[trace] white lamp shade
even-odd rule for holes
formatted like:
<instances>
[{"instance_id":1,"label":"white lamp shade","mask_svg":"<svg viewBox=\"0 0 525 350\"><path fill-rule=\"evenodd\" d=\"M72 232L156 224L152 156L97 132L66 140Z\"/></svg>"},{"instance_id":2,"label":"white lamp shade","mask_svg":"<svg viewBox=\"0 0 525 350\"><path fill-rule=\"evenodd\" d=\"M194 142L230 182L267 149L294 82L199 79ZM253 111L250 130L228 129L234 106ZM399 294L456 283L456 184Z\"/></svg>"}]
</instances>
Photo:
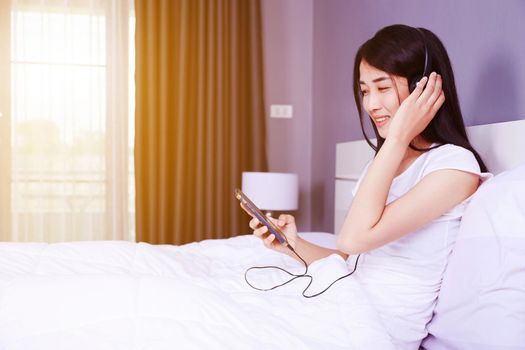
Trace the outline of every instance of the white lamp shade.
<instances>
[{"instance_id":1,"label":"white lamp shade","mask_svg":"<svg viewBox=\"0 0 525 350\"><path fill-rule=\"evenodd\" d=\"M298 178L297 174L283 173L257 172L242 172L242 190L260 209L264 210L285 211L298 209Z\"/></svg>"}]
</instances>

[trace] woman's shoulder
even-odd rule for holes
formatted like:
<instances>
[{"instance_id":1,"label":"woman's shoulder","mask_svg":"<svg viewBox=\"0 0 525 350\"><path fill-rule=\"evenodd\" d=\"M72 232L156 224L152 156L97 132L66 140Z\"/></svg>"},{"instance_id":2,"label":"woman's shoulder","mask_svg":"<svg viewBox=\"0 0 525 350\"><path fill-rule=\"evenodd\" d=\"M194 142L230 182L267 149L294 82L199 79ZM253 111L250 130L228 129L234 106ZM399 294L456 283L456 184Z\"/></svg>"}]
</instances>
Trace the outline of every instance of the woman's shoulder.
<instances>
[{"instance_id":1,"label":"woman's shoulder","mask_svg":"<svg viewBox=\"0 0 525 350\"><path fill-rule=\"evenodd\" d=\"M459 170L474 173L479 175L481 173L479 164L478 164L477 160L472 151L460 146L452 144L443 144L429 151L424 163L424 175L425 175L433 171L446 169Z\"/></svg>"},{"instance_id":2,"label":"woman's shoulder","mask_svg":"<svg viewBox=\"0 0 525 350\"><path fill-rule=\"evenodd\" d=\"M468 149L458 145L448 143L446 144L440 144L442 145L435 144L433 145L435 148L428 152L431 154L435 156L454 155L459 156L457 155L462 155L468 157L474 157L475 159L473 152Z\"/></svg>"}]
</instances>

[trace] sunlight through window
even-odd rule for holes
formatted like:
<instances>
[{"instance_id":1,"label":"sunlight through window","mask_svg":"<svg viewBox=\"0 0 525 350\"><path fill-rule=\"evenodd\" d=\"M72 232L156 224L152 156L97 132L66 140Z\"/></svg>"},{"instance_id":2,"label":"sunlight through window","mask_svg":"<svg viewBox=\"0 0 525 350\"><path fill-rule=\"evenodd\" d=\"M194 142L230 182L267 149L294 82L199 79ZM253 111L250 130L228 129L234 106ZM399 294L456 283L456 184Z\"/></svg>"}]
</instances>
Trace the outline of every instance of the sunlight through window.
<instances>
[{"instance_id":1,"label":"sunlight through window","mask_svg":"<svg viewBox=\"0 0 525 350\"><path fill-rule=\"evenodd\" d=\"M127 10L125 20L115 20L122 12L115 14L110 12L119 6L109 6L110 1L80 1L59 3L52 1L46 6L46 2L14 1L11 19L12 187L12 234L20 240L41 240L109 239L113 238L134 239L134 169L133 164L134 116L134 19ZM123 128L127 129L127 154L122 154L128 178L116 179L114 166L115 149L120 149L110 128ZM124 225L126 232L111 233L111 216L119 205L113 195L120 184L128 195L124 205L127 211L127 221ZM117 59L123 61L122 66L127 66L127 86L124 91L109 90L111 67L118 67ZM127 35L125 57L108 44L108 38L120 32L114 29L124 23ZM116 109L111 104L125 103L124 108ZM110 112L126 110L126 116Z\"/></svg>"}]
</instances>

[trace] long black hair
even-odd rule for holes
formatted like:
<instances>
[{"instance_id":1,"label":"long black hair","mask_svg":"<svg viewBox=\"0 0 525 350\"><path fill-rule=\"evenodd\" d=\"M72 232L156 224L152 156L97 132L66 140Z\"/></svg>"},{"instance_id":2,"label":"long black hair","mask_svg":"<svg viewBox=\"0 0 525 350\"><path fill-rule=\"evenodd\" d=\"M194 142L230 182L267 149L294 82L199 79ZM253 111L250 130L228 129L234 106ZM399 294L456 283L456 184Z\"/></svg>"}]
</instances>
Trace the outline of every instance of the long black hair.
<instances>
[{"instance_id":1,"label":"long black hair","mask_svg":"<svg viewBox=\"0 0 525 350\"><path fill-rule=\"evenodd\" d=\"M366 135L363 122L362 95L359 83L360 77L359 66L363 60L373 67L394 75L407 78L409 84L422 75L425 67L425 51L427 52L429 65L427 72L435 72L441 75L443 83L442 87L445 97L445 101L438 111L436 115L421 134L422 138L428 142L440 144L453 144L469 150L474 154L482 172L486 172L487 168L480 156L474 149L468 140L457 95L452 67L447 52L440 39L432 32L423 28L415 28L399 24L386 27L380 30L360 47L356 54L354 65L353 80L354 96L359 115L361 128L366 141L377 153L385 141L379 134L376 126L372 123L377 140L377 146ZM420 149L410 144L411 148L418 151L427 151L431 149Z\"/></svg>"}]
</instances>

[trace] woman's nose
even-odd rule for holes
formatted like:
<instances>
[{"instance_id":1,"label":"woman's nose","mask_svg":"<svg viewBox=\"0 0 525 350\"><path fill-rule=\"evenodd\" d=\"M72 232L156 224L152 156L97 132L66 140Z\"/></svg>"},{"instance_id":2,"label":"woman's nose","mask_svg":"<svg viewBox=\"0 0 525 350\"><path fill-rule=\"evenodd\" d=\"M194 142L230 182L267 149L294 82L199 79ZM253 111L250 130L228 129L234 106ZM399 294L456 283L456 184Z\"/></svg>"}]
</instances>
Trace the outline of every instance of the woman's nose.
<instances>
[{"instance_id":1,"label":"woman's nose","mask_svg":"<svg viewBox=\"0 0 525 350\"><path fill-rule=\"evenodd\" d=\"M369 111L375 111L380 109L381 107L380 100L378 94L373 92L370 92L368 96L367 106L366 104L365 108Z\"/></svg>"}]
</instances>

